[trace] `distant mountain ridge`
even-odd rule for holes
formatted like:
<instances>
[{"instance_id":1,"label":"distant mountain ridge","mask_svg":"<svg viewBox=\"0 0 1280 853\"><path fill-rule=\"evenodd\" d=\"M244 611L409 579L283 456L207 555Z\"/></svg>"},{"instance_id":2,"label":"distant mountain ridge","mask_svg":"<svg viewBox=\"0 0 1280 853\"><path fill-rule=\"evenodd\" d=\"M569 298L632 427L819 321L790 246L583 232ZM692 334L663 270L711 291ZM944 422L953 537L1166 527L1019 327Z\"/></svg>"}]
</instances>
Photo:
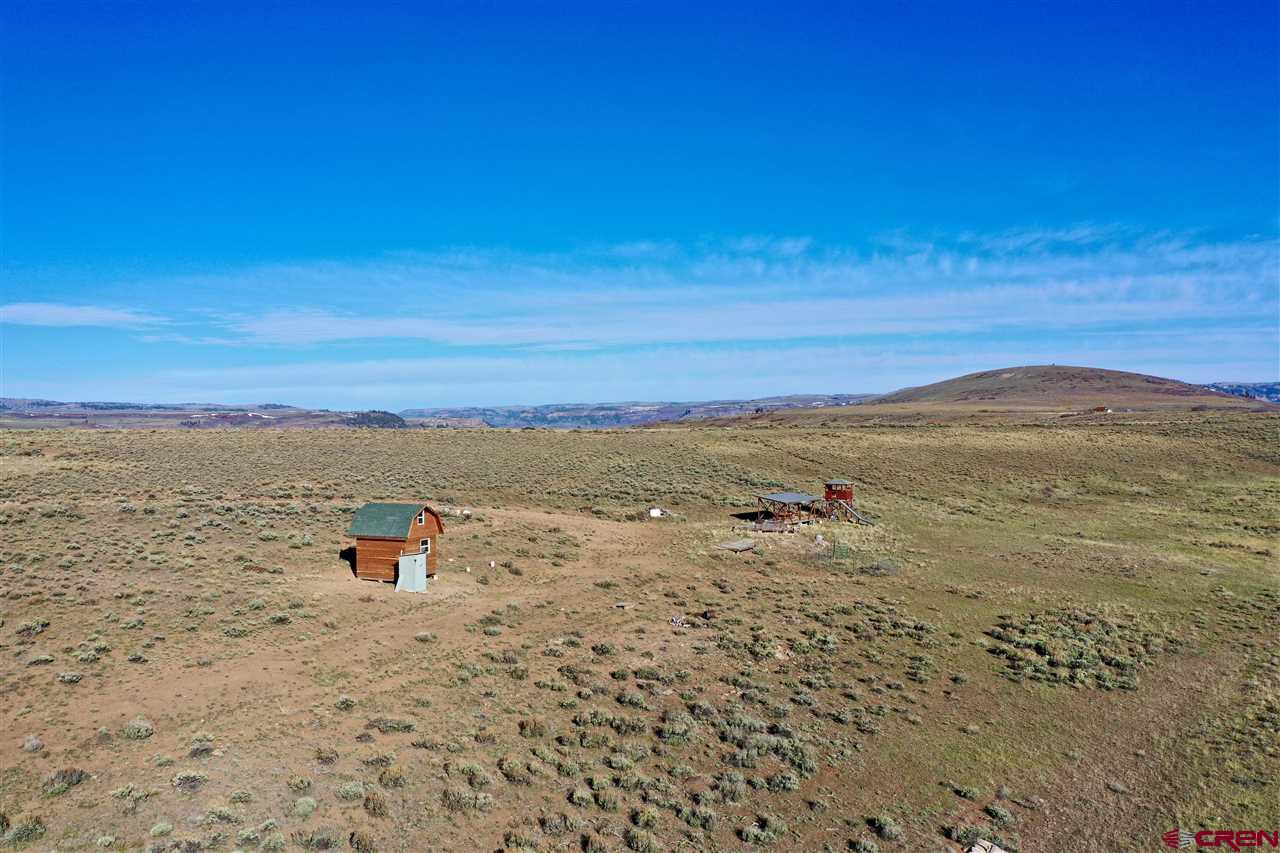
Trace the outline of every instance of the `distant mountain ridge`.
<instances>
[{"instance_id":1,"label":"distant mountain ridge","mask_svg":"<svg viewBox=\"0 0 1280 853\"><path fill-rule=\"evenodd\" d=\"M871 414L882 406L899 408L949 406L971 411L1038 410L1057 408L1080 411L1095 409L1269 409L1280 402L1280 383L1219 383L1195 385L1166 378L1090 367L1039 365L988 370L886 394L787 395L752 399L681 402L631 402L521 406L411 408L399 412L310 409L277 403L246 405L194 403L164 404L97 401L65 402L36 398L0 398L0 427L7 428L371 428L610 428L705 421L710 424L733 423L752 416L807 417L804 412L856 407Z\"/></svg>"},{"instance_id":2,"label":"distant mountain ridge","mask_svg":"<svg viewBox=\"0 0 1280 853\"><path fill-rule=\"evenodd\" d=\"M399 416L389 412L367 411L352 412L302 408L275 403L255 405L204 404L200 403L158 404L100 401L67 402L30 398L0 398L0 427L17 428L171 428L194 429L223 428L313 428L336 427L403 428L408 425Z\"/></svg>"},{"instance_id":3,"label":"distant mountain ridge","mask_svg":"<svg viewBox=\"0 0 1280 853\"><path fill-rule=\"evenodd\" d=\"M1262 383L1246 383L1217 382L1206 385L1205 387L1225 393L1250 399L1263 400L1268 402L1280 404L1280 382Z\"/></svg>"},{"instance_id":4,"label":"distant mountain ridge","mask_svg":"<svg viewBox=\"0 0 1280 853\"><path fill-rule=\"evenodd\" d=\"M688 402L629 402L586 404L555 404L534 406L460 407L405 409L398 414L411 422L416 420L444 425L481 425L504 428L606 428L638 425L662 421L680 421L800 408L819 408L855 405L875 396L867 394L837 394L833 395L791 395L742 400L727 400Z\"/></svg>"},{"instance_id":5,"label":"distant mountain ridge","mask_svg":"<svg viewBox=\"0 0 1280 853\"><path fill-rule=\"evenodd\" d=\"M95 401L67 402L33 398L0 398L0 427L149 428L323 428L328 427L409 428L453 427L458 428L608 428L800 408L849 406L870 398L868 394L842 394L834 395L792 395L756 399L689 402L631 402L596 404L557 404L536 406L463 407L410 409L400 412L310 409L275 403L248 405L190 403L164 404Z\"/></svg>"},{"instance_id":6,"label":"distant mountain ridge","mask_svg":"<svg viewBox=\"0 0 1280 853\"><path fill-rule=\"evenodd\" d=\"M88 410L119 411L239 411L250 409L294 409L298 407L272 403L249 406L201 403L177 403L173 404L100 401L80 401L74 402L60 401L38 398L20 398L0 397L0 411L34 411L75 408Z\"/></svg>"}]
</instances>

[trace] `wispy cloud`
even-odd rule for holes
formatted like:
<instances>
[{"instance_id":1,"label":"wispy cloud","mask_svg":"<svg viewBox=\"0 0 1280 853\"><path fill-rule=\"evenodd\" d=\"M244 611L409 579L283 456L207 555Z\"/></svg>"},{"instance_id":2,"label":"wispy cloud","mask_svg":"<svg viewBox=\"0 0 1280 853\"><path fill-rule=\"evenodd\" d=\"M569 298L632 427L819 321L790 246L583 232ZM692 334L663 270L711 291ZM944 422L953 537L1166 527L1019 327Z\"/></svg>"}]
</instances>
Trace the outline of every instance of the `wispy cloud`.
<instances>
[{"instance_id":1,"label":"wispy cloud","mask_svg":"<svg viewBox=\"0 0 1280 853\"><path fill-rule=\"evenodd\" d=\"M782 393L892 390L900 386L922 384L969 371L1030 363L1093 364L1206 382L1248 373L1267 348L1257 335L1230 328L1210 328L1143 336L1137 342L1114 336L1084 336L1069 341L977 342L959 349L946 340L922 339L889 343L800 344L783 351L768 343L725 347L655 346L636 351L598 350L587 353L544 351L408 358L336 359L241 366L168 366L149 372L144 380L124 376L87 385L73 376L57 380L71 384L42 388L41 394L81 400L97 396L170 401L283 402L344 408L375 406L397 408L465 403L479 405L589 401L703 399L710 397L751 397ZM571 391L566 388L565 376L575 377Z\"/></svg>"},{"instance_id":2,"label":"wispy cloud","mask_svg":"<svg viewBox=\"0 0 1280 853\"><path fill-rule=\"evenodd\" d=\"M197 290L253 295L266 303L213 316L211 333L191 337L192 342L294 347L395 337L453 346L629 346L648 343L690 343L1023 330L1047 332L1121 325L1214 320L1276 312L1275 241L1199 242L1180 235L1138 233L1123 227L1087 225L1070 229L1032 230L920 240L894 234L864 252L819 246L806 238L755 237L686 246L651 241L563 255L532 255L466 250L359 264L330 263L260 267L200 280Z\"/></svg>"},{"instance_id":3,"label":"wispy cloud","mask_svg":"<svg viewBox=\"0 0 1280 853\"><path fill-rule=\"evenodd\" d=\"M858 247L826 246L803 237L762 236L683 243L655 240L540 254L463 247L436 253L406 253L366 262L339 261L265 265L212 274L130 282L130 292L146 294L148 309L24 302L2 308L5 322L51 325L100 325L123 329L164 353L165 363L123 372L106 364L95 378L42 375L38 363L5 371L6 393L83 399L87 396L233 402L274 400L326 406L398 406L749 396L808 391L885 391L972 370L1030 363L1083 363L1198 380L1274 379L1280 342L1280 245L1272 238L1214 241L1191 235L1087 224L1079 227L919 237L899 231Z\"/></svg>"},{"instance_id":4,"label":"wispy cloud","mask_svg":"<svg viewBox=\"0 0 1280 853\"><path fill-rule=\"evenodd\" d=\"M43 303L29 302L0 305L0 324L57 327L99 327L125 329L141 329L161 323L162 319L142 311L90 305L73 305L58 303Z\"/></svg>"}]
</instances>

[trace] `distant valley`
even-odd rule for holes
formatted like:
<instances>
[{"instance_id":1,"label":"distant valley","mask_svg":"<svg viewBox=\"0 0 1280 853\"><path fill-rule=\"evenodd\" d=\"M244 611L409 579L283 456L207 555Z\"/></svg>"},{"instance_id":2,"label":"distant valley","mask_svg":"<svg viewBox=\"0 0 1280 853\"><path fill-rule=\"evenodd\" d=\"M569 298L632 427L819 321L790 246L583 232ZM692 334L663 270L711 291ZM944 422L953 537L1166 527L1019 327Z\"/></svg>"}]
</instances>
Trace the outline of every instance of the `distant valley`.
<instances>
[{"instance_id":1,"label":"distant valley","mask_svg":"<svg viewBox=\"0 0 1280 853\"><path fill-rule=\"evenodd\" d=\"M681 421L808 408L831 408L857 404L874 396L867 394L839 394L835 395L795 395L756 399L688 402L630 402L595 404L556 404L536 406L417 408L400 412L309 409L276 403L237 405L188 403L156 404L118 402L69 402L24 398L0 398L0 428L170 428L193 429L224 428L489 428L608 428L634 426L663 421Z\"/></svg>"},{"instance_id":2,"label":"distant valley","mask_svg":"<svg viewBox=\"0 0 1280 853\"><path fill-rule=\"evenodd\" d=\"M803 408L826 408L854 405L875 397L870 394L838 394L834 395L795 395L743 400L729 400L690 402L628 402L597 404L559 404L536 406L507 406L483 408L429 408L404 410L399 414L408 420L430 424L484 426L508 428L601 428L631 426L660 422L692 420Z\"/></svg>"}]
</instances>

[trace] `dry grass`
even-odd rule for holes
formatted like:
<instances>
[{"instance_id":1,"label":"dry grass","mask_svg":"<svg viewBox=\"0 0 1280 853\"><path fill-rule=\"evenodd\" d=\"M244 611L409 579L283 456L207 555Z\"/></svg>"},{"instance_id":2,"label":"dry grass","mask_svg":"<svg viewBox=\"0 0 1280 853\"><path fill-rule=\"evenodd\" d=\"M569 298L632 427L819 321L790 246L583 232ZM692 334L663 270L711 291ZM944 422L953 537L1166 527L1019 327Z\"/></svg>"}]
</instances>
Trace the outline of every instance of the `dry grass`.
<instances>
[{"instance_id":1,"label":"dry grass","mask_svg":"<svg viewBox=\"0 0 1280 853\"><path fill-rule=\"evenodd\" d=\"M4 757L0 793L6 844L139 850L158 843L208 849L615 849L734 848L944 849L976 836L1000 839L1009 850L1142 847L1170 825L1273 825L1280 821L1275 547L1280 478L1274 416L1186 414L1097 423L966 422L595 432L0 432L0 580ZM351 509L365 500L415 497L476 508L475 520L446 519L441 578L426 596L353 580L337 556ZM715 550L755 492L784 486L811 489L831 474L852 477L876 528L830 525L766 540L745 556ZM639 521L636 511L654 503L680 512L676 520Z\"/></svg>"}]
</instances>

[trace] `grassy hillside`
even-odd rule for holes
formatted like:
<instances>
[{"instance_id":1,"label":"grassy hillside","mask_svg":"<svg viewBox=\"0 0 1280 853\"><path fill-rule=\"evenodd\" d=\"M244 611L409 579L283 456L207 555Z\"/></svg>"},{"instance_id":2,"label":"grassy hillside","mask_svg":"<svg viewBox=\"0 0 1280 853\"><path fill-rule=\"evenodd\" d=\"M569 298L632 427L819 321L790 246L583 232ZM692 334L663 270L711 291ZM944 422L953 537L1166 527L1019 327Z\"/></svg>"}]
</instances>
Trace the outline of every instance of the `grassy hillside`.
<instances>
[{"instance_id":1,"label":"grassy hillside","mask_svg":"<svg viewBox=\"0 0 1280 853\"><path fill-rule=\"evenodd\" d=\"M987 407L1024 407L1028 406L1077 407L1107 406L1114 409L1187 408L1199 405L1226 408L1249 408L1256 403L1203 387L1165 378L1097 368L1050 365L1046 366L1022 366L975 373L924 386L906 389L876 398L870 402L880 405L913 404L958 404Z\"/></svg>"}]
</instances>

